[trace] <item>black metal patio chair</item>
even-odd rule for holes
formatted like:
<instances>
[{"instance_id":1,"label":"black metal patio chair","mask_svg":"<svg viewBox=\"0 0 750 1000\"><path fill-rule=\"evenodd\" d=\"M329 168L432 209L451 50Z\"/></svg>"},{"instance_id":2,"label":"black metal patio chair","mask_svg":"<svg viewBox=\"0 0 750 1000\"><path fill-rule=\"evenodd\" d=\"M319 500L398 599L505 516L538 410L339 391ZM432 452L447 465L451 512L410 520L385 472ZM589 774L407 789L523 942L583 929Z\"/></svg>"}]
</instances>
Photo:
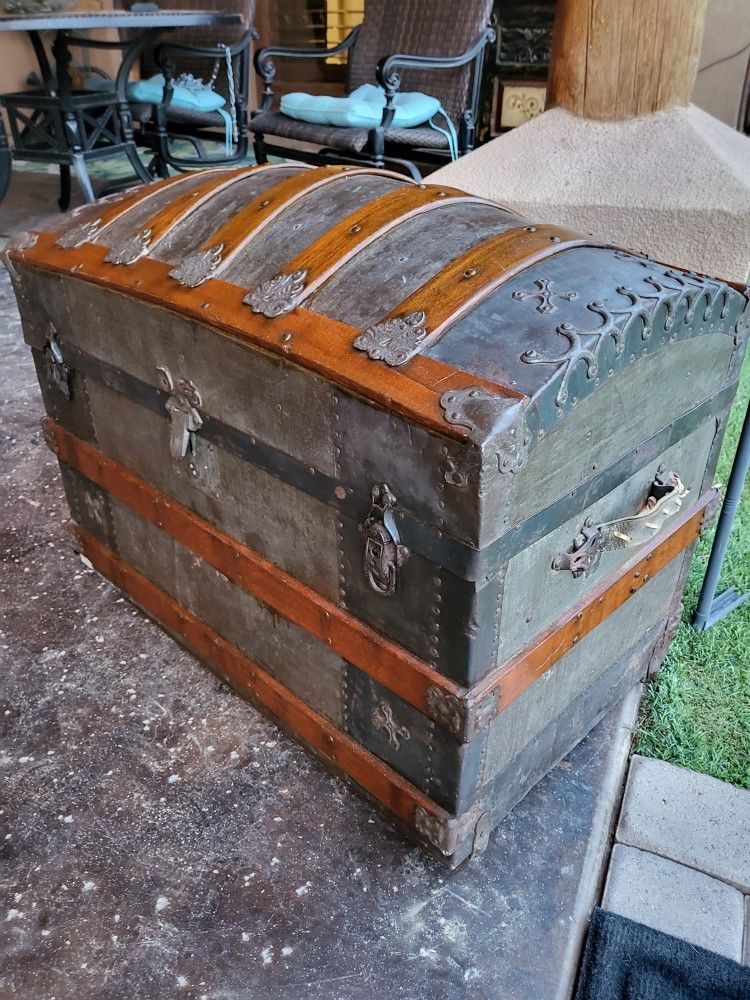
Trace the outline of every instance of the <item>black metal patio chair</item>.
<instances>
[{"instance_id":1,"label":"black metal patio chair","mask_svg":"<svg viewBox=\"0 0 750 1000\"><path fill-rule=\"evenodd\" d=\"M407 128L393 127L395 95L400 91L422 91L436 98L458 129L458 154L463 154L473 149L485 47L494 39L494 31L489 25L493 0L366 0L364 21L338 47L322 50L268 46L255 52L255 68L263 83L262 105L250 120L257 162L265 163L269 154L289 155L289 147L268 142L268 137L294 140L320 147L317 151L295 148L294 157L307 162L365 162L377 167L393 166L421 179L415 160L422 163L446 160L451 143L445 134L426 125ZM347 52L346 94L363 84L378 82L385 92L386 102L380 124L373 128L311 124L290 117L273 108L274 59L281 58L323 59Z\"/></svg>"},{"instance_id":2,"label":"black metal patio chair","mask_svg":"<svg viewBox=\"0 0 750 1000\"><path fill-rule=\"evenodd\" d=\"M158 73L163 73L165 84L158 104L133 104L133 116L140 124L138 142L153 151L152 171L166 177L169 167L183 169L228 165L242 162L248 154L248 88L251 48L258 34L254 26L256 0L222 0L216 5L224 13L242 14L242 23L228 29L188 28L172 31L168 39L141 57L141 78L147 79ZM189 74L208 83L226 99L225 107L233 119L233 151L220 154L206 150L206 142L224 142L225 116L218 111L207 111L178 105L173 102L174 86L182 74ZM207 7L205 0L159 0L162 9L202 10ZM187 141L195 155L185 155L181 148Z\"/></svg>"}]
</instances>

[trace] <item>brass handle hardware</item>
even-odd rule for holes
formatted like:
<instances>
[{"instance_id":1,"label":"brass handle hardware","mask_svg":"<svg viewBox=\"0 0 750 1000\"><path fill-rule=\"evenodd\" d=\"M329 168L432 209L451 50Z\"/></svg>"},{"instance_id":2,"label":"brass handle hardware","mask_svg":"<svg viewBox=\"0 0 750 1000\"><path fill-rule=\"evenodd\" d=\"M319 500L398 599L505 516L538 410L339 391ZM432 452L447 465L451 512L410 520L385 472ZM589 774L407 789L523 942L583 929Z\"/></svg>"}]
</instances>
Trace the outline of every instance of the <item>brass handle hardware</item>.
<instances>
[{"instance_id":1,"label":"brass handle hardware","mask_svg":"<svg viewBox=\"0 0 750 1000\"><path fill-rule=\"evenodd\" d=\"M597 568L604 551L640 546L655 536L661 529L666 519L675 515L680 509L684 498L689 492L676 473L667 473L664 466L660 466L650 489L648 497L642 509L635 514L607 522L595 524L590 516L584 521L580 533L569 548L558 553L552 563L552 569L558 571L569 571L576 578L586 575Z\"/></svg>"}]
</instances>

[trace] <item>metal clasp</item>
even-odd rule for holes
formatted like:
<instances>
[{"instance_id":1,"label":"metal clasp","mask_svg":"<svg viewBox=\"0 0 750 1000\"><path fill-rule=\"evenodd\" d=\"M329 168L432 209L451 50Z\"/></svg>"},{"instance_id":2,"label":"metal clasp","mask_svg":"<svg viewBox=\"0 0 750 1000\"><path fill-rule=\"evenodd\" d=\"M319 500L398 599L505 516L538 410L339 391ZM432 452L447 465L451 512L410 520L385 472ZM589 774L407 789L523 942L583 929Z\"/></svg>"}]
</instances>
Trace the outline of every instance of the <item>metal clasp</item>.
<instances>
[{"instance_id":1,"label":"metal clasp","mask_svg":"<svg viewBox=\"0 0 750 1000\"><path fill-rule=\"evenodd\" d=\"M202 427L203 421L198 410L202 402L201 396L195 384L190 379L178 379L176 386L168 369L161 367L157 369L163 388L170 393L165 405L170 417L171 426L170 439L170 453L173 459L178 460L185 458L188 453L195 454L195 435Z\"/></svg>"},{"instance_id":2,"label":"metal clasp","mask_svg":"<svg viewBox=\"0 0 750 1000\"><path fill-rule=\"evenodd\" d=\"M61 347L57 339L57 332L51 323L48 329L48 335L44 350L48 372L52 381L67 400L71 399L70 377L71 373L70 367L65 362Z\"/></svg>"},{"instance_id":3,"label":"metal clasp","mask_svg":"<svg viewBox=\"0 0 750 1000\"><path fill-rule=\"evenodd\" d=\"M370 510L360 529L365 537L363 564L364 572L369 585L374 592L385 596L392 596L396 589L399 569L409 557L409 550L401 543L393 512L397 502L396 498L387 485L384 483L373 486L371 493L372 501Z\"/></svg>"}]
</instances>

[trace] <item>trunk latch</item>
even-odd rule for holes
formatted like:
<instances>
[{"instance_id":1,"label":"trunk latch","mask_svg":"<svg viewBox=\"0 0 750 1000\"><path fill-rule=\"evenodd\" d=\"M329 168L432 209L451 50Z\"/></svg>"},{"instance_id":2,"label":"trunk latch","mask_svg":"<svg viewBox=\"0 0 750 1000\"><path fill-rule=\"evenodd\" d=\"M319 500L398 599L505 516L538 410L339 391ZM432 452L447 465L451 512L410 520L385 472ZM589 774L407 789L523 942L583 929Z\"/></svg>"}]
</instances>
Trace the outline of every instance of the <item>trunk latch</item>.
<instances>
[{"instance_id":1,"label":"trunk latch","mask_svg":"<svg viewBox=\"0 0 750 1000\"><path fill-rule=\"evenodd\" d=\"M387 485L383 483L372 487L372 501L369 513L360 528L365 538L364 555L364 573L369 585L373 591L385 596L394 595L397 585L398 571L410 554L408 548L401 543L394 515L394 510L397 500Z\"/></svg>"},{"instance_id":2,"label":"trunk latch","mask_svg":"<svg viewBox=\"0 0 750 1000\"><path fill-rule=\"evenodd\" d=\"M163 389L170 394L165 405L170 417L171 426L170 439L170 453L173 459L178 460L195 453L195 435L202 427L203 421L198 411L202 402L200 393L194 383L188 379L179 379L176 384L167 368L161 367L157 369Z\"/></svg>"}]
</instances>

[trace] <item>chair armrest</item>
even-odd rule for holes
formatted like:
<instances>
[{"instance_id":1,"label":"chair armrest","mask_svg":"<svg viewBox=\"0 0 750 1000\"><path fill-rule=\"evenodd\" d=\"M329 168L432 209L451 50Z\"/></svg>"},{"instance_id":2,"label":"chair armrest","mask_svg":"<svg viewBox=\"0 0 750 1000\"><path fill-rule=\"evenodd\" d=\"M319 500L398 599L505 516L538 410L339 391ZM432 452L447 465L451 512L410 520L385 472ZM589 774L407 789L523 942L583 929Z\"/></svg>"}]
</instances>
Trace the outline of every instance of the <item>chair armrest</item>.
<instances>
[{"instance_id":1,"label":"chair armrest","mask_svg":"<svg viewBox=\"0 0 750 1000\"><path fill-rule=\"evenodd\" d=\"M337 55L347 51L355 44L361 27L357 26L352 31L339 45L326 49L289 48L270 46L259 49L255 54L254 61L255 70L262 80L264 85L260 111L266 111L270 109L273 97L272 82L276 74L274 58L283 58L322 59Z\"/></svg>"},{"instance_id":2,"label":"chair armrest","mask_svg":"<svg viewBox=\"0 0 750 1000\"><path fill-rule=\"evenodd\" d=\"M204 47L165 42L158 45L154 51L154 61L161 67L162 60L166 60L170 54L179 54L188 55L198 58L215 59L224 55L225 51L224 47L212 46ZM235 56L246 50L253 41L259 38L259 32L252 26L237 43L228 47L231 56Z\"/></svg>"},{"instance_id":3,"label":"chair armrest","mask_svg":"<svg viewBox=\"0 0 750 1000\"><path fill-rule=\"evenodd\" d=\"M392 54L381 59L376 70L376 77L386 96L386 100L381 127L386 128L391 124L395 111L393 100L400 86L400 76L397 69L424 69L447 70L463 66L476 60L481 60L486 46L495 40L496 34L494 27L488 26L470 48L463 53L455 56L442 57L426 55Z\"/></svg>"}]
</instances>

